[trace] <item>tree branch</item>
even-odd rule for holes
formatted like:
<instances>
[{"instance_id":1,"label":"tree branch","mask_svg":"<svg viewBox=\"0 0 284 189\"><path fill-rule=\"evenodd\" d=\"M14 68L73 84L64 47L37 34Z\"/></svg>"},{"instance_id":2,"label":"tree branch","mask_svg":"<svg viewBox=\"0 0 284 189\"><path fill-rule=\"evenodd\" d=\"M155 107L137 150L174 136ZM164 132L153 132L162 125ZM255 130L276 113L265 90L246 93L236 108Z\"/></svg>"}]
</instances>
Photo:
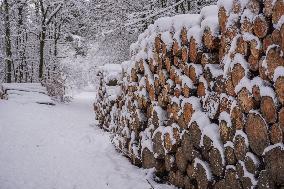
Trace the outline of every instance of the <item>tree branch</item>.
<instances>
[{"instance_id":1,"label":"tree branch","mask_svg":"<svg viewBox=\"0 0 284 189\"><path fill-rule=\"evenodd\" d=\"M145 21L160 14L165 12L166 11L175 7L183 3L185 0L180 0L180 1L170 6L163 9L161 9L161 10L146 17L145 18L139 19L131 23L125 24L126 27L129 26L136 24L140 22Z\"/></svg>"},{"instance_id":2,"label":"tree branch","mask_svg":"<svg viewBox=\"0 0 284 189\"><path fill-rule=\"evenodd\" d=\"M48 19L46 20L45 25L48 25L51 21L54 16L59 12L62 7L63 4L61 2L50 15Z\"/></svg>"},{"instance_id":3,"label":"tree branch","mask_svg":"<svg viewBox=\"0 0 284 189\"><path fill-rule=\"evenodd\" d=\"M165 12L170 9L174 8L174 7L179 5L183 3L186 0L180 0L180 1L168 7L164 8L159 11L149 15L150 16L148 16L144 18L138 19L130 23L127 23L122 26L118 27L117 27L114 29L104 32L102 32L102 35L109 34L114 32L120 29L128 27L139 23L143 21L145 21L156 16L161 14Z\"/></svg>"}]
</instances>

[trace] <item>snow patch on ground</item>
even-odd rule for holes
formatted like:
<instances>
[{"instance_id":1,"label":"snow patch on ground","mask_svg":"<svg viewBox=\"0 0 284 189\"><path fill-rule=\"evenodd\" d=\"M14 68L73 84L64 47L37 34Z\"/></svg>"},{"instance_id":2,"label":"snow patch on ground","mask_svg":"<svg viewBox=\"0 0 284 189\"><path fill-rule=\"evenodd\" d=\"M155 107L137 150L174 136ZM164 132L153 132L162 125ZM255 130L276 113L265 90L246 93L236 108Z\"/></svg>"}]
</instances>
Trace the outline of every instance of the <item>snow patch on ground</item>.
<instances>
[{"instance_id":1,"label":"snow patch on ground","mask_svg":"<svg viewBox=\"0 0 284 189\"><path fill-rule=\"evenodd\" d=\"M149 177L149 171L138 168L130 164L128 160L116 151L110 141L110 135L104 132L96 127L92 107L94 100L95 92L84 92L74 96L74 101L69 104L58 104L55 106L48 106L36 104L22 104L12 101L0 100L0 183L1 189L35 189L39 188L44 189L114 189L120 188L127 189L146 189L151 188L147 180ZM173 188L172 186L154 184L154 188Z\"/></svg>"}]
</instances>

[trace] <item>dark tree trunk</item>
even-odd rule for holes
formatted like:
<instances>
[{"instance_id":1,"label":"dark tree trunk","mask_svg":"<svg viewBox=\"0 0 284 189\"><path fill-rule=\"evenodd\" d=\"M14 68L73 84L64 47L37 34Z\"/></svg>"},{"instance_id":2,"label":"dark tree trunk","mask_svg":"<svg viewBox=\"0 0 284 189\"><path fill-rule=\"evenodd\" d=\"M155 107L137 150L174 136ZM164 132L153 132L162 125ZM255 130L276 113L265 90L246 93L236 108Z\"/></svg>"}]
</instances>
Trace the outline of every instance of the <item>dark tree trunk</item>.
<instances>
[{"instance_id":1,"label":"dark tree trunk","mask_svg":"<svg viewBox=\"0 0 284 189\"><path fill-rule=\"evenodd\" d=\"M19 4L18 11L18 26L17 47L16 47L19 53L20 63L18 68L18 72L19 72L16 78L17 78L18 82L22 82L24 77L24 66L26 61L25 52L26 45L25 44L25 35L23 35L24 31L23 22L23 10L25 3L26 2L22 3L20 1L16 2Z\"/></svg>"},{"instance_id":2,"label":"dark tree trunk","mask_svg":"<svg viewBox=\"0 0 284 189\"><path fill-rule=\"evenodd\" d=\"M47 7L44 7L44 5L43 0L40 0L39 3L40 8L42 16L41 28L40 37L40 48L39 53L40 57L39 64L39 80L43 80L44 74L44 55L45 41L46 37L47 27L51 22L52 20L56 15L62 7L62 3L59 4L57 8L55 8L55 11L57 11L50 14L52 15L49 16L47 15L51 7L49 6L51 5L47 5Z\"/></svg>"},{"instance_id":3,"label":"dark tree trunk","mask_svg":"<svg viewBox=\"0 0 284 189\"><path fill-rule=\"evenodd\" d=\"M11 42L11 37L10 24L9 11L9 7L8 0L4 0L3 2L4 6L5 16L5 47L6 55L5 62L7 67L6 74L6 81L7 83L11 83L12 81L12 68L13 64L12 59Z\"/></svg>"},{"instance_id":4,"label":"dark tree trunk","mask_svg":"<svg viewBox=\"0 0 284 189\"><path fill-rule=\"evenodd\" d=\"M176 5L175 8L175 12L178 13L179 9L179 5ZM178 0L174 1L177 3L180 1Z\"/></svg>"},{"instance_id":5,"label":"dark tree trunk","mask_svg":"<svg viewBox=\"0 0 284 189\"><path fill-rule=\"evenodd\" d=\"M39 69L39 78L40 80L43 79L44 62L44 52L45 42L46 34L46 30L45 26L43 26L42 31L40 35L40 54Z\"/></svg>"}]
</instances>

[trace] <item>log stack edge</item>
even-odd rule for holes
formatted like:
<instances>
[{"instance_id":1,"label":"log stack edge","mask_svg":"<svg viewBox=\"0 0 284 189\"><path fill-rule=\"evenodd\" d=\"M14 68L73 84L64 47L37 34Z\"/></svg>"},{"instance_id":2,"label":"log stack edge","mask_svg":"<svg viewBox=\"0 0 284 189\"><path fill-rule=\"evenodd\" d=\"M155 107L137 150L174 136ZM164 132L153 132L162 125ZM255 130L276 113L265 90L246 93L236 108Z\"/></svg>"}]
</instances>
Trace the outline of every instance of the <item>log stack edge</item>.
<instances>
[{"instance_id":1,"label":"log stack edge","mask_svg":"<svg viewBox=\"0 0 284 189\"><path fill-rule=\"evenodd\" d=\"M131 60L123 63L119 66L104 66L98 73L100 84L96 101L94 107L99 124L103 128L113 133L115 146L123 153L128 156L133 164L147 168L156 168L156 174L177 187L189 189L194 188L278 188L284 187L284 148L283 144L284 120L284 0L278 0L219 0L217 4L203 8L199 14L191 15L179 15L172 17L160 18L145 31L131 47Z\"/></svg>"}]
</instances>

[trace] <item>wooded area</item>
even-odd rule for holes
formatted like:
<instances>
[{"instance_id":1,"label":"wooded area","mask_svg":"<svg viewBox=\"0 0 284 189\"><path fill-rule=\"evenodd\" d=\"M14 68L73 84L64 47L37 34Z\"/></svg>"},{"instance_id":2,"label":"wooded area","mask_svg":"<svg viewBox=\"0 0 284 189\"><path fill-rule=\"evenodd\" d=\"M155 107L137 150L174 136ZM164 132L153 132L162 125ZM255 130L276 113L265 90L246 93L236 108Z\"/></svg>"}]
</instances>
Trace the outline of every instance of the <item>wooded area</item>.
<instances>
[{"instance_id":1,"label":"wooded area","mask_svg":"<svg viewBox=\"0 0 284 189\"><path fill-rule=\"evenodd\" d=\"M284 120L284 100L283 96L284 82L284 60L283 56L284 46L284 2L280 0L249 1L233 0L219 0L216 5L204 7L199 14L191 15L181 15L159 19L138 37L138 41L131 45L131 60L123 63L120 68L109 65L102 66L98 74L100 81L100 86L94 108L101 127L106 130L114 133L113 141L118 150L130 158L133 164L147 168L155 168L157 176L181 188L280 188L284 186L284 148L283 144Z\"/></svg>"},{"instance_id":2,"label":"wooded area","mask_svg":"<svg viewBox=\"0 0 284 189\"><path fill-rule=\"evenodd\" d=\"M62 34L64 33L62 27L67 21L67 15L64 11L66 4L62 1L45 1L41 0L37 1L19 0L5 0L0 3L1 8L0 11L1 21L0 30L1 34L0 45L0 81L9 83L13 82L18 83L27 83L40 82L47 86L48 86L49 92L58 95L62 95L63 85L62 77L59 64L58 53L59 39L63 38ZM58 87L58 91L54 89Z\"/></svg>"},{"instance_id":3,"label":"wooded area","mask_svg":"<svg viewBox=\"0 0 284 189\"><path fill-rule=\"evenodd\" d=\"M0 33L2 37L0 39L0 82L40 82L47 86L49 91L53 95L62 96L66 87L70 84L70 80L74 83L81 81L73 81L78 77L78 73L74 73L77 68L70 69L71 65L66 65L61 62L66 56L70 56L67 51L75 51L75 57L80 56L86 56L88 49L88 44L100 42L100 53L104 56L102 64L109 63L119 63L129 58L128 48L142 31L157 18L164 16L198 11L200 7L213 2L213 0L207 1L197 1L181 0L177 1L171 0L131 1L127 1L120 0L116 1L98 0L82 1L68 0L2 0L0 3ZM64 51L62 51L71 45L71 48ZM76 80L85 80L82 77Z\"/></svg>"},{"instance_id":4,"label":"wooded area","mask_svg":"<svg viewBox=\"0 0 284 189\"><path fill-rule=\"evenodd\" d=\"M148 169L155 168L155 173L159 178L156 182L166 182L181 188L191 189L196 188L270 188L275 189L284 187L284 24L284 0L127 0L0 0L0 89L0 98L12 101L2 103L4 109L12 110L9 116L13 117L20 103L23 109L35 108L32 112L36 115L38 109L51 113L46 115L42 114L32 126L64 125L68 129L70 120L76 120L76 127L83 121L86 127L92 124L86 116L61 122L60 116L63 110L66 120L71 112L73 116L81 112L80 106L85 107L86 98L83 93L72 106L75 110L68 112L65 104L58 108L55 115L51 107L43 108L38 104L55 105L55 97L63 101L67 88L90 87L92 91L99 84L94 109L100 127L112 133L111 139L117 150L127 156L134 165ZM65 143L61 138L62 130L55 127L49 127L57 131L45 139L45 133L41 133L33 143L56 138ZM82 138L90 144L92 139L83 129L75 144ZM4 116L6 133L10 134L10 117ZM56 144L51 143L45 150L54 149L53 153L57 153ZM104 156L112 156L104 149L103 162L113 161ZM11 139L7 137L6 152L9 156ZM78 149L83 145L75 145L75 155L82 158ZM69 142L77 130L75 126L69 137ZM24 114L20 116L28 123L26 117L30 119L30 115ZM38 130L28 124L25 130ZM101 183L108 186L109 178L105 176L106 180ZM21 121L15 122L15 126L21 128ZM86 159L93 165L87 152ZM97 149L101 141L95 140ZM52 121L50 115L57 117ZM40 123L43 117L46 123ZM65 167L69 170L68 162Z\"/></svg>"}]
</instances>

